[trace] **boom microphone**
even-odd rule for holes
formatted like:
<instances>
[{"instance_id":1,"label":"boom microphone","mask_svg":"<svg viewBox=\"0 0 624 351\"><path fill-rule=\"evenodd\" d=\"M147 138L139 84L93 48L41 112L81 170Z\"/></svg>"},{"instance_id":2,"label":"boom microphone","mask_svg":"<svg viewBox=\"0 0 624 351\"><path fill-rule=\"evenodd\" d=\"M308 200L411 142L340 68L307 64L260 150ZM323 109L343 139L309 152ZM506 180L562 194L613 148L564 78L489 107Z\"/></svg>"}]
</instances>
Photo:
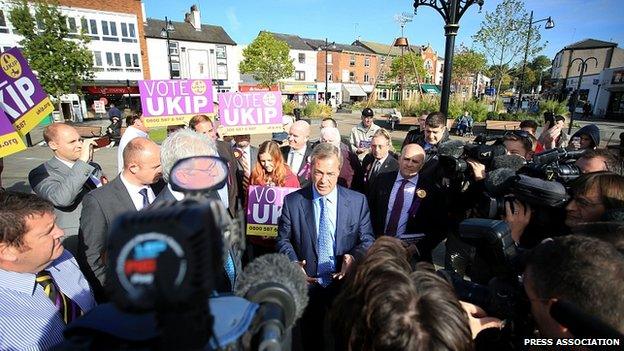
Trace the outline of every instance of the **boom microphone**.
<instances>
[{"instance_id":1,"label":"boom microphone","mask_svg":"<svg viewBox=\"0 0 624 351\"><path fill-rule=\"evenodd\" d=\"M447 156L451 157L456 158L460 157L464 152L464 147L466 143L460 140L450 140L440 144L438 148L438 156Z\"/></svg>"},{"instance_id":2,"label":"boom microphone","mask_svg":"<svg viewBox=\"0 0 624 351\"><path fill-rule=\"evenodd\" d=\"M493 170L504 168L513 169L511 170L517 171L521 169L526 163L525 158L519 155L500 155L493 158L492 165Z\"/></svg>"},{"instance_id":3,"label":"boom microphone","mask_svg":"<svg viewBox=\"0 0 624 351\"><path fill-rule=\"evenodd\" d=\"M267 254L256 259L250 263L239 277L236 294L261 305L259 313L261 317L260 323L257 329L260 332L255 335L258 350L281 350L285 340L284 336L302 314L308 302L306 275L292 262L283 254Z\"/></svg>"},{"instance_id":4,"label":"boom microphone","mask_svg":"<svg viewBox=\"0 0 624 351\"><path fill-rule=\"evenodd\" d=\"M513 169L509 168L500 168L492 171L487 174L485 179L484 184L486 190L490 195L495 196L503 195L508 189L509 182L516 177L516 173Z\"/></svg>"}]
</instances>

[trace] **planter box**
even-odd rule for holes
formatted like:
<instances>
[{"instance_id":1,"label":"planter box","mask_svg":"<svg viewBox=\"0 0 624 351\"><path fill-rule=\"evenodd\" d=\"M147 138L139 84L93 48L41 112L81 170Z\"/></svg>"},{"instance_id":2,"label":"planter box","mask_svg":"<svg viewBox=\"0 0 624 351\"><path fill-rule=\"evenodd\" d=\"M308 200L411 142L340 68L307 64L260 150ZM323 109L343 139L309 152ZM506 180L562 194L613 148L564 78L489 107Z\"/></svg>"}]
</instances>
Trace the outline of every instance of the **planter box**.
<instances>
[{"instance_id":1,"label":"planter box","mask_svg":"<svg viewBox=\"0 0 624 351\"><path fill-rule=\"evenodd\" d=\"M519 121L514 121L494 120L485 120L486 130L501 130L503 131L520 129L519 128L521 122Z\"/></svg>"}]
</instances>

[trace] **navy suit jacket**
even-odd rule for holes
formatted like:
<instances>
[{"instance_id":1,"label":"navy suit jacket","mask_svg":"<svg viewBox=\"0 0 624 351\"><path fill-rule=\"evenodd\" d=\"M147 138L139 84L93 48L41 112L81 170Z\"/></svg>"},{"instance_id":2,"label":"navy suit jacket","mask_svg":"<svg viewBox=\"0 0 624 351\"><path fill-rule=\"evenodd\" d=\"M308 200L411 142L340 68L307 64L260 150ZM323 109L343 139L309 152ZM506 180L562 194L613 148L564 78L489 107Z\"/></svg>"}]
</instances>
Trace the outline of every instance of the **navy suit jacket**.
<instances>
[{"instance_id":1,"label":"navy suit jacket","mask_svg":"<svg viewBox=\"0 0 624 351\"><path fill-rule=\"evenodd\" d=\"M314 216L312 184L290 194L285 197L281 216L279 222L277 245L278 252L285 254L293 261L306 261L305 270L308 276L317 277L318 255L318 241ZM340 270L343 254L350 254L357 260L361 260L374 241L372 230L368 205L364 195L337 185L338 195L335 239L336 271Z\"/></svg>"}]
</instances>

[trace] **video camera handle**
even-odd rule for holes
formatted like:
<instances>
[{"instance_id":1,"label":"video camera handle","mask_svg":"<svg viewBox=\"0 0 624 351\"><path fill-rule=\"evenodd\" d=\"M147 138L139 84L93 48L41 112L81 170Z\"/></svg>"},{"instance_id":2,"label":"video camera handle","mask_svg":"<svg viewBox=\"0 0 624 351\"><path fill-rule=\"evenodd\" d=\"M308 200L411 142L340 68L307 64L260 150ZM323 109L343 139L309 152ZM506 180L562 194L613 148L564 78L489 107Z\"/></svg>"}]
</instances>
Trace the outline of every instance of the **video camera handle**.
<instances>
[{"instance_id":1,"label":"video camera handle","mask_svg":"<svg viewBox=\"0 0 624 351\"><path fill-rule=\"evenodd\" d=\"M584 154L585 150L567 150L564 148L556 148L534 155L532 160L535 165L542 166L547 165L560 160L570 159L574 159L578 158Z\"/></svg>"},{"instance_id":2,"label":"video camera handle","mask_svg":"<svg viewBox=\"0 0 624 351\"><path fill-rule=\"evenodd\" d=\"M601 320L582 311L573 304L567 301L558 300L551 306L550 311L551 316L559 323L568 328L575 338L595 338L618 339L624 339L624 335Z\"/></svg>"}]
</instances>

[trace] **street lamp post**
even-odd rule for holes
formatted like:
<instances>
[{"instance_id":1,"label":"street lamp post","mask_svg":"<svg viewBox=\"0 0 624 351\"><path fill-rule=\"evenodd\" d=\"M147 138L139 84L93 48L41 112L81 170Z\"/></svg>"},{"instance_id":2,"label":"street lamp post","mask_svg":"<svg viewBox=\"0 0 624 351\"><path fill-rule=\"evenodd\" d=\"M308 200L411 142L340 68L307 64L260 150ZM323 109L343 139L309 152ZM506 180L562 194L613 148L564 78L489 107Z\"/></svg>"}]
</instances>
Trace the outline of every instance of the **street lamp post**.
<instances>
[{"instance_id":1,"label":"street lamp post","mask_svg":"<svg viewBox=\"0 0 624 351\"><path fill-rule=\"evenodd\" d=\"M479 5L480 12L485 0L414 0L414 13L416 14L417 8L422 5L434 8L443 18L445 22L445 34L446 38L445 51L445 57L440 110L448 119L448 110L450 91L451 77L455 38L459 28L459 21L469 7L474 4Z\"/></svg>"},{"instance_id":2,"label":"street lamp post","mask_svg":"<svg viewBox=\"0 0 624 351\"><path fill-rule=\"evenodd\" d=\"M335 42L332 42L331 45L328 43L328 39L326 37L325 41L325 45L317 48L319 49L316 50L323 50L325 53L325 80L324 78L325 86L325 90L324 94L325 104L329 106L328 87L328 77L329 73L328 64L328 52L329 48L336 49Z\"/></svg>"},{"instance_id":3,"label":"street lamp post","mask_svg":"<svg viewBox=\"0 0 624 351\"><path fill-rule=\"evenodd\" d=\"M569 66L571 67L577 60L581 62L579 65L579 69L580 75L578 79L576 90L573 97L573 101L571 105L570 120L568 134L571 134L571 131L574 119L574 113L576 109L577 102L579 101L579 93L580 87L584 74L587 69L587 65L590 60L594 60L596 68L598 64L598 60L592 56L585 59L580 58L576 58L571 61Z\"/></svg>"},{"instance_id":4,"label":"street lamp post","mask_svg":"<svg viewBox=\"0 0 624 351\"><path fill-rule=\"evenodd\" d=\"M171 21L165 16L165 27L162 28L160 33L161 37L166 38L167 54L168 58L169 72L169 79L172 79L172 66L171 62L170 41L170 33L174 31L175 31L175 29Z\"/></svg>"},{"instance_id":5,"label":"street lamp post","mask_svg":"<svg viewBox=\"0 0 624 351\"><path fill-rule=\"evenodd\" d=\"M535 24L546 20L545 29L549 29L554 28L555 25L554 22L550 16L533 22L533 11L530 11L529 27L527 35L527 39L525 49L522 69L520 83L518 87L518 102L517 106L518 112L521 108L522 86L523 86L525 74L527 60L533 26Z\"/></svg>"}]
</instances>

